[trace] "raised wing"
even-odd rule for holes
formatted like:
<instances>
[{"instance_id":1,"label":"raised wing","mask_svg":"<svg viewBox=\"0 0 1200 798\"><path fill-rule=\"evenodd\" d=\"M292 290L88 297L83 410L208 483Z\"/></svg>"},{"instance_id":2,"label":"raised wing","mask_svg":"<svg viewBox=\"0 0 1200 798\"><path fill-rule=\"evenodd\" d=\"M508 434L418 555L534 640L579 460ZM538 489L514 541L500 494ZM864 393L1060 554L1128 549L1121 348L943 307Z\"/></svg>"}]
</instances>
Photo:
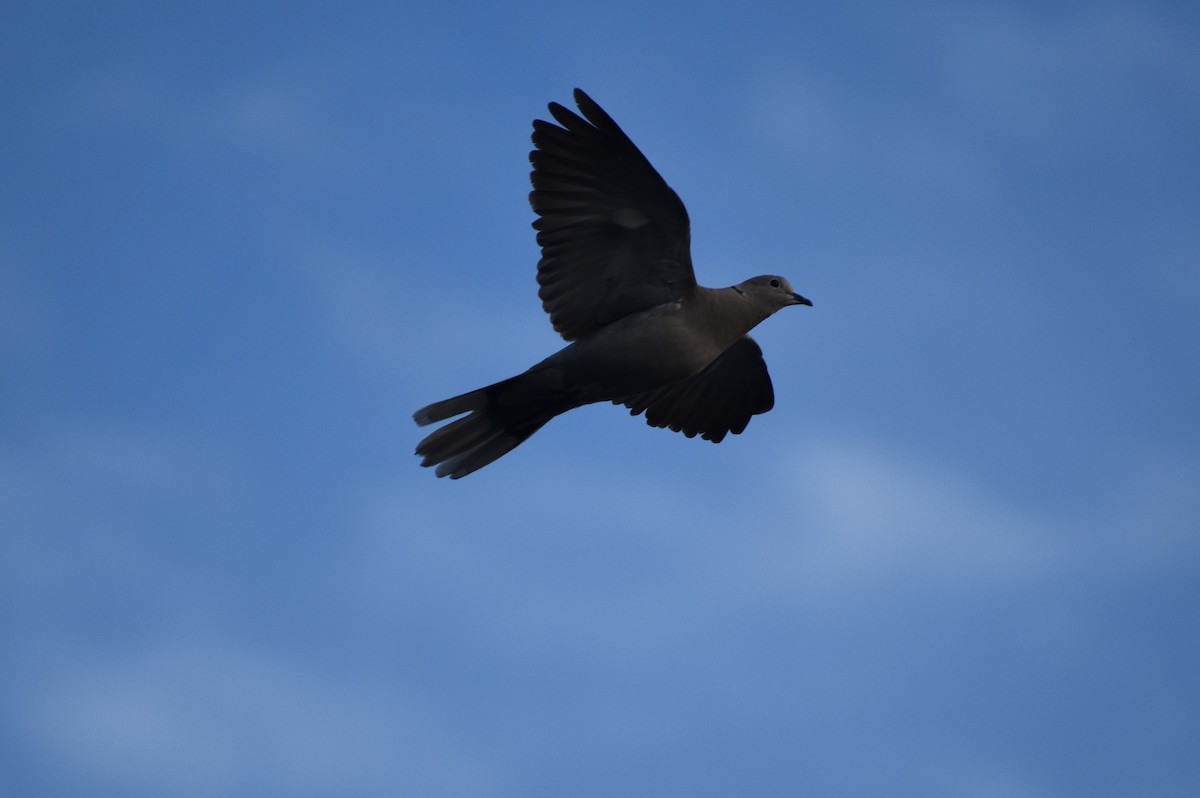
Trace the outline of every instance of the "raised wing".
<instances>
[{"instance_id":1,"label":"raised wing","mask_svg":"<svg viewBox=\"0 0 1200 798\"><path fill-rule=\"evenodd\" d=\"M534 123L530 203L540 218L533 223L543 253L538 265L539 295L555 329L567 340L579 339L623 316L683 298L696 286L689 250L689 220L683 203L615 122L582 91L577 88L573 94L583 117L554 102L548 107L558 125L538 119Z\"/></svg>"},{"instance_id":2,"label":"raised wing","mask_svg":"<svg viewBox=\"0 0 1200 798\"><path fill-rule=\"evenodd\" d=\"M700 434L702 438L719 444L728 433L740 434L747 426L752 416L768 412L774 405L773 386L760 347L749 337L742 337L702 371L694 376L647 393L613 401L629 407L632 416L645 412L647 423L657 427L666 427L690 437Z\"/></svg>"}]
</instances>

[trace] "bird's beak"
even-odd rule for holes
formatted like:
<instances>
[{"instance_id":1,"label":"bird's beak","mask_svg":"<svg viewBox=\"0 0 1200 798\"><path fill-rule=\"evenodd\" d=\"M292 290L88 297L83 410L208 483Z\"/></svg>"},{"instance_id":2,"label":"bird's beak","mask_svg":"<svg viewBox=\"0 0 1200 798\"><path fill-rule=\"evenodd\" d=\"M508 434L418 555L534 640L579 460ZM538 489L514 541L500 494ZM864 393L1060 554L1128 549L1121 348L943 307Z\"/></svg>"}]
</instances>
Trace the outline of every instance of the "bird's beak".
<instances>
[{"instance_id":1,"label":"bird's beak","mask_svg":"<svg viewBox=\"0 0 1200 798\"><path fill-rule=\"evenodd\" d=\"M795 304L804 305L812 307L812 302L806 298L797 293L793 293L792 296Z\"/></svg>"}]
</instances>

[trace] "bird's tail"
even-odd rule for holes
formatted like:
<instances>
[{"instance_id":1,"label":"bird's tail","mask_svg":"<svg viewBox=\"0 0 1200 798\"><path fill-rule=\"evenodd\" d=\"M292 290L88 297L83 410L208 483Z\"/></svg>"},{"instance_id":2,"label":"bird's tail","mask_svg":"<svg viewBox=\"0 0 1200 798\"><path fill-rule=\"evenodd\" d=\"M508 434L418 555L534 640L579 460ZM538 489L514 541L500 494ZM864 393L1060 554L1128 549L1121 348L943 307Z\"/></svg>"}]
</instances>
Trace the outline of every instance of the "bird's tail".
<instances>
[{"instance_id":1,"label":"bird's tail","mask_svg":"<svg viewBox=\"0 0 1200 798\"><path fill-rule=\"evenodd\" d=\"M416 424L423 426L445 420L465 413L469 414L432 432L417 445L416 454L422 457L421 466L436 466L437 477L461 478L493 462L523 442L552 418L575 405L539 389L537 378L527 372L498 383L426 406L413 414Z\"/></svg>"}]
</instances>

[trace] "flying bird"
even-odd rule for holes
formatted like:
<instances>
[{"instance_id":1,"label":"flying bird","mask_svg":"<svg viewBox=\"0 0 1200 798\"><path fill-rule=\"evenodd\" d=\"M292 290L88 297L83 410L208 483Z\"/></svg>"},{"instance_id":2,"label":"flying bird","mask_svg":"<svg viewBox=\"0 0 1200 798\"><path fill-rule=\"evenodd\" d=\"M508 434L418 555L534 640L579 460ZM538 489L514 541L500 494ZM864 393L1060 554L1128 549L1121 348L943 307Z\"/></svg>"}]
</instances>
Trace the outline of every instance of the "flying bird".
<instances>
[{"instance_id":1,"label":"flying bird","mask_svg":"<svg viewBox=\"0 0 1200 798\"><path fill-rule=\"evenodd\" d=\"M713 289L697 285L691 260L689 218L681 200L611 117L582 90L574 91L580 115L553 101L548 107L556 123L534 120L530 204L539 218L533 223L542 254L536 270L540 298L554 328L570 344L519 375L427 406L414 413L415 422L423 426L466 414L427 435L415 448L423 466L436 466L436 475L458 479L486 466L518 446L555 416L585 404L608 401L628 407L632 416L645 413L647 423L718 443L729 433L740 434L754 415L768 412L774 405L773 387L759 346L746 333L778 310L791 305L812 305L780 275L757 276L729 288Z\"/></svg>"}]
</instances>

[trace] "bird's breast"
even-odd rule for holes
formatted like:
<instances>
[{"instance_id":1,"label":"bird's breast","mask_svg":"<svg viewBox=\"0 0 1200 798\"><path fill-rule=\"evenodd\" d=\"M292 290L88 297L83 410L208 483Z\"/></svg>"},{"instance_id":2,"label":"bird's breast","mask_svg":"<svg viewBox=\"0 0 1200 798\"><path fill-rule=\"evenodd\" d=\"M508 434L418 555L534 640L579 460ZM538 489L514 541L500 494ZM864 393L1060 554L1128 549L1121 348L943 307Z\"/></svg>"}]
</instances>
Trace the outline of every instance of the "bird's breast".
<instances>
[{"instance_id":1,"label":"bird's breast","mask_svg":"<svg viewBox=\"0 0 1200 798\"><path fill-rule=\"evenodd\" d=\"M569 381L586 392L590 401L603 400L654 389L698 373L725 349L704 330L688 324L678 304L669 304L625 317L572 344L547 361L563 369Z\"/></svg>"}]
</instances>

